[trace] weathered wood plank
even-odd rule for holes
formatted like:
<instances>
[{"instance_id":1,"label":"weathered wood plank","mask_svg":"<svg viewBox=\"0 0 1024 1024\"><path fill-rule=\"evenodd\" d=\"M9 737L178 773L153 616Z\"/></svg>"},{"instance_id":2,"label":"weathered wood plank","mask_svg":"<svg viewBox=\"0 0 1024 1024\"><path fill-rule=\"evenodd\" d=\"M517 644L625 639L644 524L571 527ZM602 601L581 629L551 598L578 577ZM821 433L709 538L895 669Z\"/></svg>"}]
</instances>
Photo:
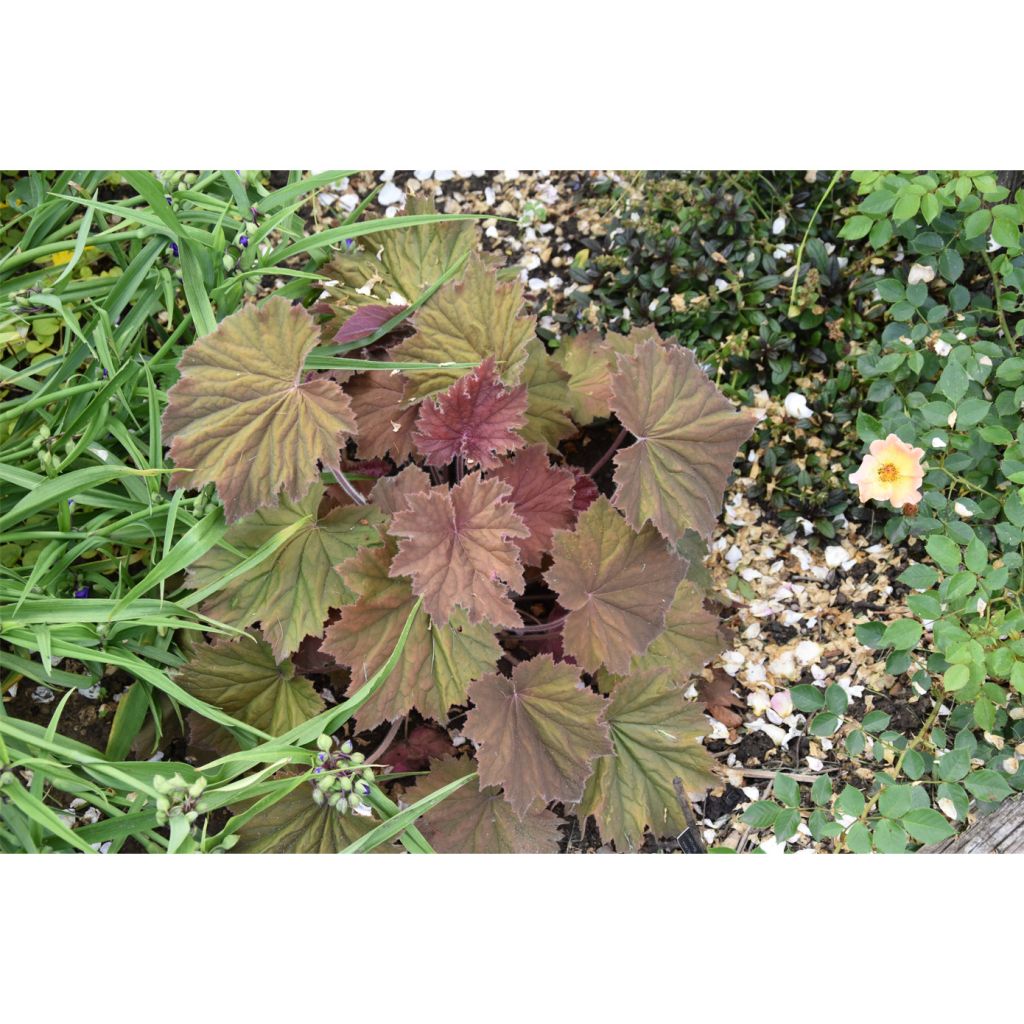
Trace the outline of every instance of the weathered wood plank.
<instances>
[{"instance_id":1,"label":"weathered wood plank","mask_svg":"<svg viewBox=\"0 0 1024 1024\"><path fill-rule=\"evenodd\" d=\"M1024 853L1024 794L1020 794L1006 801L992 813L981 818L960 835L938 844L922 848L918 853L933 854L980 854L997 853L1001 854Z\"/></svg>"}]
</instances>

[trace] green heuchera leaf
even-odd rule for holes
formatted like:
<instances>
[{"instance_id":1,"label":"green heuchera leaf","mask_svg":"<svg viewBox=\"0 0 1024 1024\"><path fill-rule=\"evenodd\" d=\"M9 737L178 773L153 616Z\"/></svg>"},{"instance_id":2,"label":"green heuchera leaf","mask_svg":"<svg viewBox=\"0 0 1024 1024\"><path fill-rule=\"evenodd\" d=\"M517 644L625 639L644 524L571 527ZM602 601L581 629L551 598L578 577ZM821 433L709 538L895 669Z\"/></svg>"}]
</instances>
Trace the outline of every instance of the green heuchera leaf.
<instances>
[{"instance_id":1,"label":"green heuchera leaf","mask_svg":"<svg viewBox=\"0 0 1024 1024\"><path fill-rule=\"evenodd\" d=\"M501 652L490 624L470 625L463 611L456 609L446 625L432 623L422 606L415 618L399 662L358 713L359 728L366 729L397 718L415 708L426 716L445 723L450 706L465 703L467 687L470 681L494 670ZM385 547L364 549L341 567L342 576L359 595L357 603L343 607L340 620L329 627L321 649L352 670L352 692L362 686L392 654L416 600L407 577L391 578L389 571L395 548L392 541Z\"/></svg>"},{"instance_id":2,"label":"green heuchera leaf","mask_svg":"<svg viewBox=\"0 0 1024 1024\"><path fill-rule=\"evenodd\" d=\"M702 603L703 595L699 587L687 578L678 584L672 604L667 612L664 629L652 642L644 654L633 658L631 669L633 673L651 669L663 668L669 670L675 679L681 680L698 671L724 650L725 644L719 628L719 618L705 610Z\"/></svg>"},{"instance_id":3,"label":"green heuchera leaf","mask_svg":"<svg viewBox=\"0 0 1024 1024\"><path fill-rule=\"evenodd\" d=\"M278 660L297 650L305 636L319 634L330 610L355 600L335 567L364 547L380 543L379 530L385 518L371 506L336 508L321 517L318 510L323 492L317 486L297 504L283 498L277 509L259 511L235 523L226 533L224 540L247 557L281 531L306 517L308 524L268 558L218 591L203 604L204 614L232 626L245 627L258 621ZM240 559L220 546L207 552L189 569L188 586L198 589L216 581Z\"/></svg>"},{"instance_id":4,"label":"green heuchera leaf","mask_svg":"<svg viewBox=\"0 0 1024 1024\"><path fill-rule=\"evenodd\" d=\"M515 665L511 678L496 674L488 675L471 684L468 692L474 706L466 718L464 733L478 746L477 757L481 786L502 785L509 803L521 820L538 800L542 803L556 800L571 804L580 801L594 759L612 752L607 726L601 718L606 702L591 690L580 688L579 669L565 662L556 663L548 654Z\"/></svg>"},{"instance_id":5,"label":"green heuchera leaf","mask_svg":"<svg viewBox=\"0 0 1024 1024\"><path fill-rule=\"evenodd\" d=\"M686 792L703 794L708 787L715 785L714 760L699 741L708 731L708 724L698 705L685 699L683 691L664 669L633 674L615 687L606 712L615 752L614 756L602 757L596 764L579 809L581 820L593 813L603 838L614 841L620 851L637 849L642 843L645 826L659 835L676 834L688 827L673 787L673 779L679 777Z\"/></svg>"},{"instance_id":6,"label":"green heuchera leaf","mask_svg":"<svg viewBox=\"0 0 1024 1024\"><path fill-rule=\"evenodd\" d=\"M640 343L648 339L664 344L651 325L633 329L628 336L610 331L603 339L595 332L586 332L563 341L553 357L569 375L568 387L572 418L582 426L587 426L595 419L605 419L611 416L610 403L612 396L612 375L616 368L617 353L632 357Z\"/></svg>"},{"instance_id":7,"label":"green heuchera leaf","mask_svg":"<svg viewBox=\"0 0 1024 1024\"><path fill-rule=\"evenodd\" d=\"M235 718L275 736L283 734L320 713L325 706L308 679L296 676L289 660L278 661L269 644L253 636L199 645L175 675L176 681L191 694L219 708Z\"/></svg>"},{"instance_id":8,"label":"green heuchera leaf","mask_svg":"<svg viewBox=\"0 0 1024 1024\"><path fill-rule=\"evenodd\" d=\"M375 819L347 813L342 815L328 806L319 807L313 802L311 786L304 783L266 810L257 815L239 830L239 842L231 851L235 853L282 853L303 854L338 853L370 831L380 823ZM371 851L384 853L399 852L394 846L386 845Z\"/></svg>"},{"instance_id":9,"label":"green heuchera leaf","mask_svg":"<svg viewBox=\"0 0 1024 1024\"><path fill-rule=\"evenodd\" d=\"M179 360L180 380L168 391L169 402L163 416L163 431L178 470L170 478L170 487L196 489L214 481L230 522L263 506L277 506L281 492L293 501L301 499L319 476L318 461L327 469L339 469L340 450L357 427L349 399L337 383L323 376L307 380L302 364L318 340L318 329L309 313L276 296L260 308L250 305L223 320L215 331L194 343Z\"/></svg>"},{"instance_id":10,"label":"green heuchera leaf","mask_svg":"<svg viewBox=\"0 0 1024 1024\"><path fill-rule=\"evenodd\" d=\"M438 853L557 853L560 838L559 818L543 806L529 810L521 820L503 797L500 789L494 786L482 788L469 782L425 814L417 823L423 836ZM410 804L474 771L475 765L471 759L446 758L431 762L429 774L420 777L404 799Z\"/></svg>"},{"instance_id":11,"label":"green heuchera leaf","mask_svg":"<svg viewBox=\"0 0 1024 1024\"><path fill-rule=\"evenodd\" d=\"M638 347L635 357L618 356L618 372L612 375L613 395L610 405L624 427L637 438L635 443L615 454L615 504L637 530L648 520L673 544L690 528L709 538L722 505L726 483L739 447L752 435L754 418L738 412L704 375L690 350L678 347L664 348L651 338Z\"/></svg>"},{"instance_id":12,"label":"green heuchera leaf","mask_svg":"<svg viewBox=\"0 0 1024 1024\"><path fill-rule=\"evenodd\" d=\"M325 288L328 294L325 306L334 315L324 328L324 338L332 338L352 313L362 306L390 304L395 292L408 303L415 301L421 293L448 273L476 244L478 229L471 221L440 221L380 233L335 257L323 270ZM409 196L403 216L437 213L433 200Z\"/></svg>"},{"instance_id":13,"label":"green heuchera leaf","mask_svg":"<svg viewBox=\"0 0 1024 1024\"><path fill-rule=\"evenodd\" d=\"M546 574L547 583L559 594L560 603L570 611L563 627L565 649L589 672L594 672L604 663L612 673L626 673L634 656L643 654L665 627L666 615L686 570L686 563L668 549L656 530L649 526L635 533L603 495L579 516L575 530L556 532L552 546L554 562Z\"/></svg>"},{"instance_id":14,"label":"green heuchera leaf","mask_svg":"<svg viewBox=\"0 0 1024 1024\"><path fill-rule=\"evenodd\" d=\"M472 221L440 221L380 233L381 259L384 265L386 279L407 302L414 302L421 293L434 284L449 271L475 247L478 229ZM405 216L437 213L434 200L409 196L406 203Z\"/></svg>"},{"instance_id":15,"label":"green heuchera leaf","mask_svg":"<svg viewBox=\"0 0 1024 1024\"><path fill-rule=\"evenodd\" d=\"M495 478L484 480L475 472L449 491L439 487L406 495L405 509L394 514L389 532L402 539L390 570L393 576L411 575L413 593L423 598L423 605L434 623L447 624L457 604L465 610L471 623L477 624L485 619L497 626L520 627L521 619L508 595L509 588L520 593L523 587L523 572L515 540L528 538L530 532L507 499L512 488Z\"/></svg>"},{"instance_id":16,"label":"green heuchera leaf","mask_svg":"<svg viewBox=\"0 0 1024 1024\"><path fill-rule=\"evenodd\" d=\"M576 428L569 416L570 398L567 375L548 354L540 340L532 339L528 344L528 357L523 370L522 382L527 388L526 425L519 431L527 443L544 442L551 451L556 451L559 442L576 434Z\"/></svg>"},{"instance_id":17,"label":"green heuchera leaf","mask_svg":"<svg viewBox=\"0 0 1024 1024\"><path fill-rule=\"evenodd\" d=\"M495 271L487 268L478 256L472 255L463 279L445 284L413 318L417 333L391 350L393 359L435 363L454 362L481 362L489 356L494 356L499 377L508 386L520 384L528 354L528 344L535 335L535 318L518 316L523 305L522 285L515 281L499 283ZM449 387L465 371L440 368L436 370L418 372L410 379L411 397L421 399Z\"/></svg>"}]
</instances>

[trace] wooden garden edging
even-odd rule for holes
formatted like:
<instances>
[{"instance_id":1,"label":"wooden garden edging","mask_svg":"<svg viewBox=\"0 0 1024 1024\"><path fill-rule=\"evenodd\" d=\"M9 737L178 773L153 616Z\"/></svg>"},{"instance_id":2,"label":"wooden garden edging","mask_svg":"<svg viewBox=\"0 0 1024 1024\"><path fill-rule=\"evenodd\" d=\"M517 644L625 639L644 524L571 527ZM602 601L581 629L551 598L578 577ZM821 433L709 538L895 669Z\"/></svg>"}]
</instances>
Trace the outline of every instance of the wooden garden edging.
<instances>
[{"instance_id":1,"label":"wooden garden edging","mask_svg":"<svg viewBox=\"0 0 1024 1024\"><path fill-rule=\"evenodd\" d=\"M931 846L924 847L917 852L928 854L980 854L997 853L1001 854L1024 853L1024 794L1019 794L1005 802L993 812L982 818L960 835Z\"/></svg>"}]
</instances>

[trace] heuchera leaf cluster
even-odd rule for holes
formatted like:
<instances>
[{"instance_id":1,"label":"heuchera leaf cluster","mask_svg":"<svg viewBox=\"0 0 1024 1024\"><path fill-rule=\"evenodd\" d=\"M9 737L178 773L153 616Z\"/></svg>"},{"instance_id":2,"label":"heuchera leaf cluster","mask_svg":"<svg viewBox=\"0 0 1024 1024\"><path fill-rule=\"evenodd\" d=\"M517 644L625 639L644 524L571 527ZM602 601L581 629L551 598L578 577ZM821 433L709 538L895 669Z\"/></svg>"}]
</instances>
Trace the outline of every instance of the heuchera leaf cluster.
<instances>
[{"instance_id":1,"label":"heuchera leaf cluster","mask_svg":"<svg viewBox=\"0 0 1024 1024\"><path fill-rule=\"evenodd\" d=\"M459 730L464 738L405 789L408 804L476 772L478 777L429 809L419 823L436 850L473 852L548 852L558 848L558 812L594 817L602 836L624 851L640 847L646 830L668 835L686 827L673 781L698 794L714 783L714 762L701 743L707 720L683 692L723 644L698 562L689 564L714 527L734 457L754 425L713 387L691 353L645 329L625 336L580 335L550 354L523 309L523 289L476 252L476 228L459 221L385 232L378 251L355 246L328 265L325 298L310 312L276 297L229 317L186 352L163 419L178 488L216 487L229 522L225 535L189 569L189 585L211 591L200 610L245 634L195 648L178 678L188 691L275 736L318 713L322 699L294 665L329 666L353 694L373 678L376 686L356 713L356 737L413 715ZM332 849L367 829L329 825L301 787L243 829L243 849ZM317 344L360 356L334 370L306 370L304 362ZM613 467L588 473L596 459L603 438L615 450ZM387 334L381 331L426 290L431 294ZM233 742L225 731L204 741L222 749Z\"/></svg>"}]
</instances>

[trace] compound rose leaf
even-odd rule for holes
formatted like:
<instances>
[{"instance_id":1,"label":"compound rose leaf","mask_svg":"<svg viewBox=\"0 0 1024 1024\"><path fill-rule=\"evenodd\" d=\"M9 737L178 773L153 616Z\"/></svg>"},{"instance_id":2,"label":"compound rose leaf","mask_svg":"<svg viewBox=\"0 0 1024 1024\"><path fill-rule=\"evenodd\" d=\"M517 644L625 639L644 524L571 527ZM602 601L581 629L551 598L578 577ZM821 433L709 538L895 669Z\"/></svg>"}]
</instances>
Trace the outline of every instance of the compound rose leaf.
<instances>
[{"instance_id":1,"label":"compound rose leaf","mask_svg":"<svg viewBox=\"0 0 1024 1024\"><path fill-rule=\"evenodd\" d=\"M279 659L297 650L306 634L319 634L330 608L345 605L355 599L335 567L363 547L379 543L379 527L384 526L384 517L371 506L348 506L336 508L321 517L318 512L322 491L315 486L303 500L295 504L284 498L278 508L258 511L231 525L223 541L247 557L280 532L305 520L304 524L274 553L212 595L203 605L203 613L224 623L242 628L259 621L263 634ZM187 586L197 589L216 581L241 560L225 547L219 545L200 557L188 570Z\"/></svg>"},{"instance_id":2,"label":"compound rose leaf","mask_svg":"<svg viewBox=\"0 0 1024 1024\"><path fill-rule=\"evenodd\" d=\"M191 694L219 708L238 720L277 737L320 713L325 705L308 679L296 676L289 660L278 661L269 645L262 640L249 636L196 645L185 665L175 672L176 681Z\"/></svg>"},{"instance_id":3,"label":"compound rose leaf","mask_svg":"<svg viewBox=\"0 0 1024 1024\"><path fill-rule=\"evenodd\" d=\"M444 723L451 705L464 703L469 681L494 670L501 652L491 627L486 623L471 625L462 611L456 608L446 626L432 623L422 606L416 614L400 659L385 680L357 713L360 729L367 729L397 718L416 708L421 714ZM364 549L341 567L343 577L360 596L356 603L343 608L340 619L328 628L321 649L352 670L350 692L357 690L390 658L416 601L408 579L388 576L394 549L393 541L385 547Z\"/></svg>"},{"instance_id":4,"label":"compound rose leaf","mask_svg":"<svg viewBox=\"0 0 1024 1024\"><path fill-rule=\"evenodd\" d=\"M658 635L643 654L633 658L632 669L634 673L644 670L661 668L668 669L672 678L680 682L701 669L725 648L719 625L719 618L704 609L702 590L687 578L678 585L673 601L667 613L663 632Z\"/></svg>"},{"instance_id":5,"label":"compound rose leaf","mask_svg":"<svg viewBox=\"0 0 1024 1024\"><path fill-rule=\"evenodd\" d=\"M397 230L382 232L379 236L381 247L381 259L386 269L386 278L407 302L414 302L423 291L435 284L474 248L477 240L478 230L473 221L456 221L450 220L417 225ZM403 216L437 213L434 200L409 196Z\"/></svg>"},{"instance_id":6,"label":"compound rose leaf","mask_svg":"<svg viewBox=\"0 0 1024 1024\"><path fill-rule=\"evenodd\" d=\"M376 819L349 813L343 815L328 806L317 806L313 801L311 784L304 782L276 803L254 817L239 830L239 843L232 849L232 853L290 853L294 854L339 853L381 823ZM386 844L373 849L373 853L394 853L399 851L394 845ZM244 807L235 807L235 812L242 811Z\"/></svg>"},{"instance_id":7,"label":"compound rose leaf","mask_svg":"<svg viewBox=\"0 0 1024 1024\"><path fill-rule=\"evenodd\" d=\"M517 541L524 565L540 565L545 552L549 550L554 532L571 526L575 517L574 507L575 477L571 471L551 464L544 445L539 444L529 447L501 465L492 475L511 487L510 501L530 532L529 537Z\"/></svg>"},{"instance_id":8,"label":"compound rose leaf","mask_svg":"<svg viewBox=\"0 0 1024 1024\"><path fill-rule=\"evenodd\" d=\"M560 841L559 818L546 808L529 810L521 821L502 796L501 790L493 786L482 788L469 782L426 813L417 823L426 840L438 853L557 853ZM411 804L477 769L470 758L449 758L431 763L429 774L420 777L406 794L405 801Z\"/></svg>"},{"instance_id":9,"label":"compound rose leaf","mask_svg":"<svg viewBox=\"0 0 1024 1024\"><path fill-rule=\"evenodd\" d=\"M380 511L389 516L405 509L407 497L412 494L430 490L432 486L430 475L412 463L395 476L380 478L370 492L370 500Z\"/></svg>"},{"instance_id":10,"label":"compound rose leaf","mask_svg":"<svg viewBox=\"0 0 1024 1024\"><path fill-rule=\"evenodd\" d=\"M539 340L531 339L528 348L528 357L523 370L522 381L527 390L526 423L520 433L528 443L543 442L553 451L557 450L559 442L575 434L577 429L569 415L571 404L567 375L553 360Z\"/></svg>"},{"instance_id":11,"label":"compound rose leaf","mask_svg":"<svg viewBox=\"0 0 1024 1024\"><path fill-rule=\"evenodd\" d=\"M396 371L376 370L355 375L345 386L358 427L358 455L362 460L390 456L400 465L412 455L412 431L416 421L417 407L406 402L408 386L405 377Z\"/></svg>"},{"instance_id":12,"label":"compound rose leaf","mask_svg":"<svg viewBox=\"0 0 1024 1024\"><path fill-rule=\"evenodd\" d=\"M669 550L660 535L650 525L635 533L603 495L579 516L574 532L562 531L555 535L552 547L554 562L546 574L547 583L558 593L560 605L570 610L563 627L565 649L589 672L594 672L603 664L613 673L623 674L628 671L631 658L644 653L664 627L667 612L686 569L686 563Z\"/></svg>"},{"instance_id":13,"label":"compound rose leaf","mask_svg":"<svg viewBox=\"0 0 1024 1024\"><path fill-rule=\"evenodd\" d=\"M578 668L565 662L556 663L550 655L540 655L515 666L511 677L490 674L471 684L468 692L474 706L467 716L463 732L476 744L481 786L503 786L505 797L522 820L535 802L546 803L554 800L572 803L580 801L594 759L612 752L607 726L601 719L606 701L581 685Z\"/></svg>"},{"instance_id":14,"label":"compound rose leaf","mask_svg":"<svg viewBox=\"0 0 1024 1024\"><path fill-rule=\"evenodd\" d=\"M527 395L525 385L510 390L503 385L496 375L494 357L488 357L477 369L454 382L447 390L422 404L413 440L429 465L443 467L459 456L471 464L478 464L485 469L492 469L500 463L496 455L521 448L525 442L517 432L526 422Z\"/></svg>"},{"instance_id":15,"label":"compound rose leaf","mask_svg":"<svg viewBox=\"0 0 1024 1024\"><path fill-rule=\"evenodd\" d=\"M618 372L612 376L613 392L611 407L624 427L638 439L615 455L615 502L636 529L650 520L672 544L679 540L688 527L709 538L721 508L725 487L738 449L751 435L755 420L737 411L707 378L690 350L679 347L664 348L651 337L630 357L618 356Z\"/></svg>"},{"instance_id":16,"label":"compound rose leaf","mask_svg":"<svg viewBox=\"0 0 1024 1024\"><path fill-rule=\"evenodd\" d=\"M499 479L482 479L479 474L471 474L449 492L439 488L406 496L406 509L394 515L388 532L402 539L390 570L392 576L411 575L413 592L423 598L423 606L435 624L447 624L457 604L464 608L472 624L486 620L496 626L516 627L523 625L507 591L522 592L524 578L515 540L526 538L530 532L507 499L512 490Z\"/></svg>"},{"instance_id":17,"label":"compound rose leaf","mask_svg":"<svg viewBox=\"0 0 1024 1024\"><path fill-rule=\"evenodd\" d=\"M463 280L447 282L414 316L415 334L391 350L394 359L434 363L479 362L493 355L499 377L508 386L520 384L528 353L527 347L535 332L535 318L518 316L523 304L522 285L517 281L499 283L495 273L477 254L470 257ZM410 380L413 397L420 399L448 388L465 371L441 367L430 371L418 371Z\"/></svg>"},{"instance_id":18,"label":"compound rose leaf","mask_svg":"<svg viewBox=\"0 0 1024 1024\"><path fill-rule=\"evenodd\" d=\"M324 377L305 378L303 360L318 341L318 328L307 311L275 296L261 308L251 305L224 319L214 332L187 348L179 363L181 377L168 393L169 403L163 415L163 427L177 471L170 478L170 487L196 489L214 481L230 522L263 506L276 506L281 492L296 502L319 475L318 460L327 468L338 468L340 449L357 427L348 398L335 382Z\"/></svg>"},{"instance_id":19,"label":"compound rose leaf","mask_svg":"<svg viewBox=\"0 0 1024 1024\"><path fill-rule=\"evenodd\" d=\"M606 714L615 750L614 756L603 757L596 763L579 809L581 820L592 813L603 838L614 841L619 852L637 849L642 843L645 826L659 836L679 834L688 826L674 791L673 779L679 777L686 792L702 794L717 782L714 772L715 761L699 741L710 730L699 705L683 697L683 688L672 681L667 671L657 670L634 674L615 685Z\"/></svg>"}]
</instances>

